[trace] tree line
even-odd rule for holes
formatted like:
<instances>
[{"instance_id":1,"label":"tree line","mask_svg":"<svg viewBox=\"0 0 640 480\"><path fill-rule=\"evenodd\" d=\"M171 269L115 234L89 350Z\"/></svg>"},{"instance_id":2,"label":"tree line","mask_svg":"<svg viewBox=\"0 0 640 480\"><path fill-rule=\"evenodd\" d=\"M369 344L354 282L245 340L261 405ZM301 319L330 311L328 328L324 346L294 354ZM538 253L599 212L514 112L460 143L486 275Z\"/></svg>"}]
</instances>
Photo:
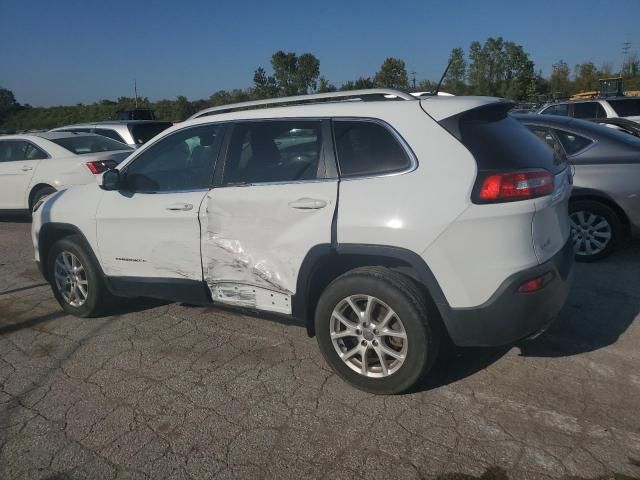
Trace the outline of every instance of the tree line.
<instances>
[{"instance_id":1,"label":"tree line","mask_svg":"<svg viewBox=\"0 0 640 480\"><path fill-rule=\"evenodd\" d=\"M612 63L607 62L599 67L590 62L575 65L572 70L563 59L554 64L549 76L545 79L540 70L536 72L534 62L522 46L499 37L490 37L484 43L473 41L466 52L463 48L454 48L449 55L449 68L440 90L459 95L485 95L503 97L522 102L533 102L556 95L570 95L577 92L597 90L599 78L620 74L625 77L625 89L640 89L640 64L637 54L627 55L618 73L613 71ZM198 111L208 107L264 98L381 87L418 91L432 91L436 84L433 80L409 78L405 62L399 58L390 57L385 59L375 74L347 81L338 86L331 83L320 71L320 61L314 54L277 51L271 56L270 71L261 66L255 68L252 87L216 91L209 98L191 101L180 95L175 100L164 99L153 102L144 97L137 100L138 107L153 109L158 120L181 121ZM12 91L0 87L0 129L7 131L30 129L46 129L68 124L113 119L117 111L134 107L135 99L131 97L120 97L115 101L106 99L94 103L69 106L37 107L18 104Z\"/></svg>"}]
</instances>

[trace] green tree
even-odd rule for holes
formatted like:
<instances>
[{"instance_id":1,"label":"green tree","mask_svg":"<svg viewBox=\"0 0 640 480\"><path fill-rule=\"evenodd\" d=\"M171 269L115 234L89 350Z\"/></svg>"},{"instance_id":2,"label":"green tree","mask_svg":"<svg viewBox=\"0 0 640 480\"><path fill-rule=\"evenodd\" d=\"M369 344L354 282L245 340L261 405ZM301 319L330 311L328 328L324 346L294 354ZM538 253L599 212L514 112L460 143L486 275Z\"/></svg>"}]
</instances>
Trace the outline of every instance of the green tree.
<instances>
[{"instance_id":1,"label":"green tree","mask_svg":"<svg viewBox=\"0 0 640 480\"><path fill-rule=\"evenodd\" d=\"M579 92L593 91L598 90L600 74L597 68L592 62L587 62L585 63L579 64L574 67L574 79L573 90Z\"/></svg>"},{"instance_id":2,"label":"green tree","mask_svg":"<svg viewBox=\"0 0 640 480\"><path fill-rule=\"evenodd\" d=\"M294 77L294 86L295 84L297 94L306 94L317 89L317 83L320 72L320 62L318 58L309 53L304 53L298 57Z\"/></svg>"},{"instance_id":3,"label":"green tree","mask_svg":"<svg viewBox=\"0 0 640 480\"><path fill-rule=\"evenodd\" d=\"M552 65L552 71L549 80L549 85L551 94L561 93L562 94L568 94L572 88L572 84L570 78L570 72L569 67L565 61L561 60L560 61Z\"/></svg>"},{"instance_id":4,"label":"green tree","mask_svg":"<svg viewBox=\"0 0 640 480\"><path fill-rule=\"evenodd\" d=\"M335 86L328 81L325 77L321 76L322 77L319 77L317 89L317 93L321 93L334 92L337 90Z\"/></svg>"},{"instance_id":5,"label":"green tree","mask_svg":"<svg viewBox=\"0 0 640 480\"><path fill-rule=\"evenodd\" d=\"M640 61L637 54L634 53L627 56L624 61L621 68L621 75L625 78L632 78L638 76L640 72Z\"/></svg>"},{"instance_id":6,"label":"green tree","mask_svg":"<svg viewBox=\"0 0 640 480\"><path fill-rule=\"evenodd\" d=\"M19 104L16 100L14 94L11 90L4 88L0 87L0 123L7 117L12 114L20 108Z\"/></svg>"},{"instance_id":7,"label":"green tree","mask_svg":"<svg viewBox=\"0 0 640 480\"><path fill-rule=\"evenodd\" d=\"M368 77L360 77L354 81L352 80L345 82L340 88L341 91L355 90L368 89L373 88L376 86L374 81Z\"/></svg>"},{"instance_id":8,"label":"green tree","mask_svg":"<svg viewBox=\"0 0 640 480\"><path fill-rule=\"evenodd\" d=\"M276 96L287 96L305 94L316 89L320 70L320 63L316 56L309 53L303 53L299 57L293 52L278 51L272 55L271 62L273 76L269 76L263 68L259 67L254 73L254 92L256 97L261 98Z\"/></svg>"},{"instance_id":9,"label":"green tree","mask_svg":"<svg viewBox=\"0 0 640 480\"><path fill-rule=\"evenodd\" d=\"M419 81L416 87L417 91L425 91L432 92L436 89L437 83L427 79L422 79L424 80ZM450 92L448 91L448 93L452 93Z\"/></svg>"},{"instance_id":10,"label":"green tree","mask_svg":"<svg viewBox=\"0 0 640 480\"><path fill-rule=\"evenodd\" d=\"M400 89L408 90L408 78L405 63L403 60L392 57L387 57L384 61L375 76L374 81L376 86L380 87Z\"/></svg>"},{"instance_id":11,"label":"green tree","mask_svg":"<svg viewBox=\"0 0 640 480\"><path fill-rule=\"evenodd\" d=\"M467 64L465 58L463 48L454 48L451 52L448 61L449 67L443 83L442 90L458 95L464 94L466 90L466 86L465 81Z\"/></svg>"},{"instance_id":12,"label":"green tree","mask_svg":"<svg viewBox=\"0 0 640 480\"><path fill-rule=\"evenodd\" d=\"M261 67L259 67L255 70L253 79L254 83L253 93L256 98L270 98L278 95L278 87L275 78L267 75L265 70Z\"/></svg>"}]
</instances>

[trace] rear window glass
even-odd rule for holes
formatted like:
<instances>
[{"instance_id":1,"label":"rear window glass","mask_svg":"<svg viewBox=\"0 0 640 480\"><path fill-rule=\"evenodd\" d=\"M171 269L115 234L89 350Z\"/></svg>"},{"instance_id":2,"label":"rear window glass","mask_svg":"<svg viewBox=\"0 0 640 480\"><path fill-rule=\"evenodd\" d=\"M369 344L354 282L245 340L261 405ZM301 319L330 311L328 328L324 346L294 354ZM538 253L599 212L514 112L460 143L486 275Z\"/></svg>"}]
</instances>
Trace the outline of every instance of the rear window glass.
<instances>
[{"instance_id":1,"label":"rear window glass","mask_svg":"<svg viewBox=\"0 0 640 480\"><path fill-rule=\"evenodd\" d=\"M128 127L134 141L137 146L145 143L163 131L172 126L172 123L168 122L158 122L160 123L140 124L133 124Z\"/></svg>"},{"instance_id":2,"label":"rear window glass","mask_svg":"<svg viewBox=\"0 0 640 480\"><path fill-rule=\"evenodd\" d=\"M640 116L640 99L619 99L617 100L608 100L609 103L616 112L618 116L623 117L636 116Z\"/></svg>"},{"instance_id":3,"label":"rear window glass","mask_svg":"<svg viewBox=\"0 0 640 480\"><path fill-rule=\"evenodd\" d=\"M76 136L63 138L51 139L52 142L68 150L73 153L78 155L110 151L125 150L131 150L131 148L127 145L109 138L96 135L80 135Z\"/></svg>"},{"instance_id":4,"label":"rear window glass","mask_svg":"<svg viewBox=\"0 0 640 480\"><path fill-rule=\"evenodd\" d=\"M485 170L499 170L504 171L534 168L542 168L552 173L557 173L565 168L565 159L543 143L526 127L505 112L505 105L497 105L472 110L462 115L459 121L460 140L471 151L480 169Z\"/></svg>"},{"instance_id":5,"label":"rear window glass","mask_svg":"<svg viewBox=\"0 0 640 480\"><path fill-rule=\"evenodd\" d=\"M351 176L376 175L406 170L411 164L410 159L405 150L394 136L391 131L378 123L369 121L343 121L339 120L334 122L334 133L341 176Z\"/></svg>"}]
</instances>

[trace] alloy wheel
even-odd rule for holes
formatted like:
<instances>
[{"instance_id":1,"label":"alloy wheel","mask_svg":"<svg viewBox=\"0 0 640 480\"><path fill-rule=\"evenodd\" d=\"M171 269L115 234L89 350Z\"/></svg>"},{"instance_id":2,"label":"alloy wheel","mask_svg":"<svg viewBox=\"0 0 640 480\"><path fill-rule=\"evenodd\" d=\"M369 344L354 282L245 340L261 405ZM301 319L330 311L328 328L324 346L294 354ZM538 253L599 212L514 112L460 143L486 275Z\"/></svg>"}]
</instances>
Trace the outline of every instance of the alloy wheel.
<instances>
[{"instance_id":1,"label":"alloy wheel","mask_svg":"<svg viewBox=\"0 0 640 480\"><path fill-rule=\"evenodd\" d=\"M332 343L340 359L350 368L361 375L374 378L387 377L400 369L406 359L408 343L407 333L401 320L393 309L376 297L365 295L351 295L338 302L332 313L330 324L330 335Z\"/></svg>"},{"instance_id":2,"label":"alloy wheel","mask_svg":"<svg viewBox=\"0 0 640 480\"><path fill-rule=\"evenodd\" d=\"M54 269L55 283L58 291L66 302L73 307L80 307L86 303L89 289L87 275L84 267L76 255L68 251L62 251L57 255L54 265Z\"/></svg>"},{"instance_id":3,"label":"alloy wheel","mask_svg":"<svg viewBox=\"0 0 640 480\"><path fill-rule=\"evenodd\" d=\"M570 214L572 239L574 248L576 254L582 256L589 256L598 254L604 250L612 239L612 229L611 225L605 217L588 211L577 211Z\"/></svg>"}]
</instances>

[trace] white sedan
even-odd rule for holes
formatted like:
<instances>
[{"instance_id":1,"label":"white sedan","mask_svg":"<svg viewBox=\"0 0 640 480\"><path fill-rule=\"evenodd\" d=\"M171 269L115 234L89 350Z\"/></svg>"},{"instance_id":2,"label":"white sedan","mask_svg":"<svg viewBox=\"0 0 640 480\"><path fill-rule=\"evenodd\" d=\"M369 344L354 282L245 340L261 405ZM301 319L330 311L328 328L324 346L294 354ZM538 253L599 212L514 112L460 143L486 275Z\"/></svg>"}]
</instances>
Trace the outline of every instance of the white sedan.
<instances>
[{"instance_id":1,"label":"white sedan","mask_svg":"<svg viewBox=\"0 0 640 480\"><path fill-rule=\"evenodd\" d=\"M95 176L116 165L130 154L134 150L124 144L99 135L62 132L46 132L38 133L0 136L0 211L8 213L30 212L39 199L73 185L86 184L92 182Z\"/></svg>"}]
</instances>

